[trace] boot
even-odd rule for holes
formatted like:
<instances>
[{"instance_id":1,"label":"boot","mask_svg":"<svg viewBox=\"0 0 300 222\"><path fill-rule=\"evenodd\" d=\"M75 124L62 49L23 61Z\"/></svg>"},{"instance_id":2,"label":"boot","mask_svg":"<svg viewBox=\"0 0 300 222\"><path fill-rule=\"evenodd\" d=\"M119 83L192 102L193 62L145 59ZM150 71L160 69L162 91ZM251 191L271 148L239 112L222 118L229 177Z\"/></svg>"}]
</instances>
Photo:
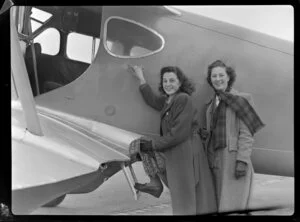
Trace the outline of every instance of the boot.
<instances>
[{"instance_id":1,"label":"boot","mask_svg":"<svg viewBox=\"0 0 300 222\"><path fill-rule=\"evenodd\" d=\"M134 188L135 186L135 189L139 190L139 191L147 193L157 198L159 198L161 194L163 191L163 186L162 182L161 182L159 177L157 175L154 177L150 177L150 183L141 184L139 183L135 183Z\"/></svg>"}]
</instances>

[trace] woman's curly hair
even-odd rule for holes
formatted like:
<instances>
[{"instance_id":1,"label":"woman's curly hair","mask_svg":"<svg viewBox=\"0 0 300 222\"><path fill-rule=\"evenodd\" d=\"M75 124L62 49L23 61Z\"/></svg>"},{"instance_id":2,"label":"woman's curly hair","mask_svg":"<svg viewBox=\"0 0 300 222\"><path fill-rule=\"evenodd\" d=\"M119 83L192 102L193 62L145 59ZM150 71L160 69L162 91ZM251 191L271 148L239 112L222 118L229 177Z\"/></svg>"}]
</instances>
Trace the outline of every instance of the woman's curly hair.
<instances>
[{"instance_id":1,"label":"woman's curly hair","mask_svg":"<svg viewBox=\"0 0 300 222\"><path fill-rule=\"evenodd\" d=\"M226 72L229 77L228 86L226 90L226 91L230 91L231 87L232 88L234 81L235 83L236 78L236 74L235 70L231 67L226 65L223 61L219 60L217 60L208 66L207 77L207 81L212 88L214 88L211 81L211 73L213 68L220 67L224 67Z\"/></svg>"},{"instance_id":2,"label":"woman's curly hair","mask_svg":"<svg viewBox=\"0 0 300 222\"><path fill-rule=\"evenodd\" d=\"M194 85L187 77L179 67L173 66L165 66L167 67L163 67L160 72L160 82L159 87L158 89L161 93L166 95L166 93L163 88L163 75L167 72L171 72L175 73L181 85L179 89L180 92L184 92L190 95L195 91L195 87Z\"/></svg>"}]
</instances>

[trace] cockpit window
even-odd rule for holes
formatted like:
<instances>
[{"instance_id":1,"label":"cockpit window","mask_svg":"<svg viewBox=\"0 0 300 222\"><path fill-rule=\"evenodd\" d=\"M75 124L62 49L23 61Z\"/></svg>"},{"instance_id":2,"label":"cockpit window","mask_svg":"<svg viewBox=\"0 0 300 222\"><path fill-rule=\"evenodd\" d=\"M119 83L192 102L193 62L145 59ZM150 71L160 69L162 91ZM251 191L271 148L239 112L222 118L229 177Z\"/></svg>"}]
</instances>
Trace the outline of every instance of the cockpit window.
<instances>
[{"instance_id":1,"label":"cockpit window","mask_svg":"<svg viewBox=\"0 0 300 222\"><path fill-rule=\"evenodd\" d=\"M42 10L38 9L34 7L32 9L31 19L32 18L44 23L45 22L53 15L49 13Z\"/></svg>"},{"instance_id":2,"label":"cockpit window","mask_svg":"<svg viewBox=\"0 0 300 222\"><path fill-rule=\"evenodd\" d=\"M69 59L86 63L91 64L94 59L96 56L99 47L100 41L100 40L101 39L90 36L81 34L74 32L68 34L67 41L66 54Z\"/></svg>"},{"instance_id":3,"label":"cockpit window","mask_svg":"<svg viewBox=\"0 0 300 222\"><path fill-rule=\"evenodd\" d=\"M36 8L34 6L31 11L32 12L30 16L31 26L32 28L32 32L34 32L52 17L52 14Z\"/></svg>"},{"instance_id":4,"label":"cockpit window","mask_svg":"<svg viewBox=\"0 0 300 222\"><path fill-rule=\"evenodd\" d=\"M51 55L53 56L58 54L60 46L60 34L58 30L54 28L48 28L46 29L34 39L34 43L40 43L41 47L41 53L44 54ZM48 43L51 42L51 44Z\"/></svg>"},{"instance_id":5,"label":"cockpit window","mask_svg":"<svg viewBox=\"0 0 300 222\"><path fill-rule=\"evenodd\" d=\"M154 30L147 27L146 26L131 20L119 17L111 17L105 22L104 46L108 53L115 57L126 58L134 58L147 56L159 52L163 48L164 44L164 40L162 36Z\"/></svg>"}]
</instances>

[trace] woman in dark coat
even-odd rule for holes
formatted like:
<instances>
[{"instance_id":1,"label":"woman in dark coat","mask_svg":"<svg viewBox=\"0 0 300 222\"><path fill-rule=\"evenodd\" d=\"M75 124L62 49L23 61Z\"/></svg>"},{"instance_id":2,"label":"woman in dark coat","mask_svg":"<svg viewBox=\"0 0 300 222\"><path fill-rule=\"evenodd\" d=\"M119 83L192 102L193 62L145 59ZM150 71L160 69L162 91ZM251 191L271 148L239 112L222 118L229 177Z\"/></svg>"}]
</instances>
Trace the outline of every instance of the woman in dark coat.
<instances>
[{"instance_id":1,"label":"woman in dark coat","mask_svg":"<svg viewBox=\"0 0 300 222\"><path fill-rule=\"evenodd\" d=\"M173 213L175 215L192 215L216 212L216 202L212 178L205 153L197 131L198 126L196 118L197 111L193 106L191 97L190 96L194 90L193 86L178 67L165 67L161 69L159 90L161 95L156 95L145 81L142 68L138 66L129 66L130 71L140 80L140 91L144 99L147 104L161 113L161 118L160 137L151 137L148 141L144 140L140 147L140 154L147 153L155 159L157 154L162 154L165 162L167 181L171 196ZM150 178L150 183L146 184L136 184L135 188L146 193L148 188L157 186L158 191L162 185L158 177L148 174Z\"/></svg>"}]
</instances>

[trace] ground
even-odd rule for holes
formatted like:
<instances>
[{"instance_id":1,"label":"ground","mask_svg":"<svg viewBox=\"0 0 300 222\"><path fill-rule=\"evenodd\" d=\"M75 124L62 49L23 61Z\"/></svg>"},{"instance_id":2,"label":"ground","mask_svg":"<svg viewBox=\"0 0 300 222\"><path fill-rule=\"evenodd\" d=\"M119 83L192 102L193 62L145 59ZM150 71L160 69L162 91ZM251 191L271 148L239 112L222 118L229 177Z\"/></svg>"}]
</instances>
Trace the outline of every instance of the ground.
<instances>
[{"instance_id":1,"label":"ground","mask_svg":"<svg viewBox=\"0 0 300 222\"><path fill-rule=\"evenodd\" d=\"M172 210L170 200L170 195L169 190L165 187L163 192L160 198L155 198L147 194L141 194L137 202L134 198L122 170L108 180L94 191L86 194L77 194L67 195L64 201L59 206L51 208L41 207L36 210L31 214L36 215L172 215ZM253 215L293 215L294 211L294 178L259 174L255 174L254 179L254 187L252 199L250 203L250 207L264 207L277 205L281 205L284 207L278 210L254 212ZM134 163L133 167L136 173L139 182L143 183L148 181L143 170L141 163Z\"/></svg>"}]
</instances>

